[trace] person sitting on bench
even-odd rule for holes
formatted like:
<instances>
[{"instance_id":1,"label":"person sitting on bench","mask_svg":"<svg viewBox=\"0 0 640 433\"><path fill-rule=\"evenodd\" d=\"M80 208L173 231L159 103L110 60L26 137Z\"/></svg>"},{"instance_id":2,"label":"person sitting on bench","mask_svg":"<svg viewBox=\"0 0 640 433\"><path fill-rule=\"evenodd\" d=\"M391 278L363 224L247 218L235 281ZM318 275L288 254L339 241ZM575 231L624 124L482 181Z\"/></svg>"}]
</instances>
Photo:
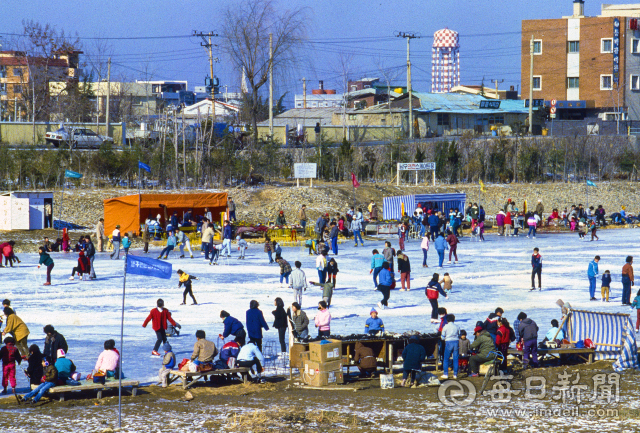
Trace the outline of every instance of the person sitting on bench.
<instances>
[{"instance_id":1,"label":"person sitting on bench","mask_svg":"<svg viewBox=\"0 0 640 433\"><path fill-rule=\"evenodd\" d=\"M214 342L206 340L206 335L204 330L197 330L196 335L197 341L194 346L194 350L191 356L191 361L198 366L205 364L211 364L213 360L218 353L218 351Z\"/></svg>"},{"instance_id":2,"label":"person sitting on bench","mask_svg":"<svg viewBox=\"0 0 640 433\"><path fill-rule=\"evenodd\" d=\"M372 349L366 346L360 342L356 342L354 358L353 359L360 372L360 377L363 378L371 377L376 372L377 368L377 360Z\"/></svg>"},{"instance_id":3,"label":"person sitting on bench","mask_svg":"<svg viewBox=\"0 0 640 433\"><path fill-rule=\"evenodd\" d=\"M255 366L256 374L256 380L261 383L265 383L265 380L262 376L264 360L263 354L261 352L253 341L250 341L240 349L237 359L237 365L240 367L248 367L251 372L251 367Z\"/></svg>"}]
</instances>

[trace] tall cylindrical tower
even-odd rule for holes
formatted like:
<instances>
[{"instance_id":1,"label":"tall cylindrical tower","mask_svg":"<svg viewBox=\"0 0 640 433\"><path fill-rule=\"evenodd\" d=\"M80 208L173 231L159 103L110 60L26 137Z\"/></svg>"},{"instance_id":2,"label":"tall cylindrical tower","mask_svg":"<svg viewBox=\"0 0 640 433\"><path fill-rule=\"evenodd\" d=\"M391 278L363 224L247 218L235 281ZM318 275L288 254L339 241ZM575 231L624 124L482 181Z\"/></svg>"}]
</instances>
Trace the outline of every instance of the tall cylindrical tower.
<instances>
[{"instance_id":1,"label":"tall cylindrical tower","mask_svg":"<svg viewBox=\"0 0 640 433\"><path fill-rule=\"evenodd\" d=\"M434 33L434 40L432 48L432 82L431 91L434 93L446 93L451 91L451 88L460 84L459 53L459 37L458 32L445 28Z\"/></svg>"}]
</instances>

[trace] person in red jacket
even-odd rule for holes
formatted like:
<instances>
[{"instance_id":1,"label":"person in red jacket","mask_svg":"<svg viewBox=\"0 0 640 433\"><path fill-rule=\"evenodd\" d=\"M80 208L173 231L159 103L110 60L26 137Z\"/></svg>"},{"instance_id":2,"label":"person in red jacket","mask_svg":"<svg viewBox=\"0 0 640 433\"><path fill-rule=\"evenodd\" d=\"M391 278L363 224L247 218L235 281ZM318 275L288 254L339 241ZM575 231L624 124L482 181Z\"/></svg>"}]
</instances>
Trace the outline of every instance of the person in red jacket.
<instances>
[{"instance_id":1,"label":"person in red jacket","mask_svg":"<svg viewBox=\"0 0 640 433\"><path fill-rule=\"evenodd\" d=\"M74 280L74 276L77 271L80 279L82 279L83 275L90 273L90 261L85 255L83 251L79 251L78 266L72 269L72 273L69 280Z\"/></svg>"},{"instance_id":2,"label":"person in red jacket","mask_svg":"<svg viewBox=\"0 0 640 433\"><path fill-rule=\"evenodd\" d=\"M458 263L457 250L457 245L459 242L458 238L448 230L447 232L448 234L445 240L449 245L449 259L448 263L451 264L451 260L452 252L454 256L456 265Z\"/></svg>"},{"instance_id":3,"label":"person in red jacket","mask_svg":"<svg viewBox=\"0 0 640 433\"><path fill-rule=\"evenodd\" d=\"M507 212L505 217L504 220L505 236L512 236L512 230L513 222L511 212Z\"/></svg>"},{"instance_id":4,"label":"person in red jacket","mask_svg":"<svg viewBox=\"0 0 640 433\"><path fill-rule=\"evenodd\" d=\"M508 350L511 340L511 335L510 326L506 318L500 317L498 320L498 329L496 333L496 340L495 342L498 350L502 353L504 357L500 367L500 371L507 371L507 360Z\"/></svg>"},{"instance_id":5,"label":"person in red jacket","mask_svg":"<svg viewBox=\"0 0 640 433\"><path fill-rule=\"evenodd\" d=\"M166 332L167 328L167 320L174 326L179 329L182 327L172 319L171 314L168 310L164 308L164 301L161 299L157 299L157 308L152 309L142 325L145 329L150 320L152 323L152 329L156 332L157 340L151 355L160 356L157 350L159 349L160 345L167 342Z\"/></svg>"}]
</instances>

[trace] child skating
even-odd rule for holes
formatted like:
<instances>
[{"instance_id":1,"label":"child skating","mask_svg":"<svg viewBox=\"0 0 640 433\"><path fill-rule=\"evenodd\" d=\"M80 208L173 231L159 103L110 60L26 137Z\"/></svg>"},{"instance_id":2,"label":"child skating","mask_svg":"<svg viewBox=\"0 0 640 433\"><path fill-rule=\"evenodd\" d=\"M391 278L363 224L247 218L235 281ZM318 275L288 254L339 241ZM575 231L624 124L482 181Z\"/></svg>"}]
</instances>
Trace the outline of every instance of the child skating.
<instances>
[{"instance_id":1,"label":"child skating","mask_svg":"<svg viewBox=\"0 0 640 433\"><path fill-rule=\"evenodd\" d=\"M177 273L179 276L179 289L183 284L185 287L183 294L183 301L181 305L186 305L186 297L188 293L193 300L193 305L197 305L197 302L193 294L192 289L192 285L191 280L198 280L198 278L194 276L188 274L179 269Z\"/></svg>"},{"instance_id":2,"label":"child skating","mask_svg":"<svg viewBox=\"0 0 640 433\"><path fill-rule=\"evenodd\" d=\"M243 239L240 235L236 237L238 247L239 255L238 260L244 260L245 258L245 253L248 247L248 242L244 239Z\"/></svg>"},{"instance_id":3,"label":"child skating","mask_svg":"<svg viewBox=\"0 0 640 433\"><path fill-rule=\"evenodd\" d=\"M15 395L16 381L16 363L20 364L22 360L20 353L15 345L15 338L9 336L4 339L5 346L0 349L0 359L2 359L3 373L2 382L3 388L2 395L7 394L7 389L9 382Z\"/></svg>"},{"instance_id":4,"label":"child skating","mask_svg":"<svg viewBox=\"0 0 640 433\"><path fill-rule=\"evenodd\" d=\"M541 292L541 278L542 262L542 258L539 252L539 248L535 247L531 259L532 271L531 278L532 286L530 290L533 291L535 290L535 276L538 275L538 287Z\"/></svg>"}]
</instances>

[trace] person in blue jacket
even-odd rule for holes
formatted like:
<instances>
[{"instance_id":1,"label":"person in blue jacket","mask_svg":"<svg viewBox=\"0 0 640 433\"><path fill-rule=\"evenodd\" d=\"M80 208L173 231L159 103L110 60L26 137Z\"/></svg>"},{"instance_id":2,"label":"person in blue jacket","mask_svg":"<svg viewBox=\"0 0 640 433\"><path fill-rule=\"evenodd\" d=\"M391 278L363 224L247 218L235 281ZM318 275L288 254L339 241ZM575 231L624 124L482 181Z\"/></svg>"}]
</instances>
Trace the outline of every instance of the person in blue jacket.
<instances>
[{"instance_id":1,"label":"person in blue jacket","mask_svg":"<svg viewBox=\"0 0 640 433\"><path fill-rule=\"evenodd\" d=\"M386 263L385 257L376 249L372 250L371 268L370 273L373 273L374 289L378 291L378 276L382 269L383 263Z\"/></svg>"},{"instance_id":2,"label":"person in blue jacket","mask_svg":"<svg viewBox=\"0 0 640 433\"><path fill-rule=\"evenodd\" d=\"M249 342L254 342L261 352L262 350L262 341L263 337L262 333L262 329L269 330L269 328L265 320L262 311L258 309L259 303L255 300L250 300L250 309L246 313L246 327L249 338Z\"/></svg>"},{"instance_id":3,"label":"person in blue jacket","mask_svg":"<svg viewBox=\"0 0 640 433\"><path fill-rule=\"evenodd\" d=\"M435 240L435 247L437 251L439 258L439 267L443 267L443 263L445 255L445 249L448 249L448 245L442 233L438 233L438 235L436 239Z\"/></svg>"},{"instance_id":4,"label":"person in blue jacket","mask_svg":"<svg viewBox=\"0 0 640 433\"><path fill-rule=\"evenodd\" d=\"M596 279L599 273L598 267L598 263L600 259L600 255L596 255L593 261L590 262L588 266L589 291L590 295L590 300L595 302Z\"/></svg>"},{"instance_id":5,"label":"person in blue jacket","mask_svg":"<svg viewBox=\"0 0 640 433\"><path fill-rule=\"evenodd\" d=\"M231 257L231 246L232 232L232 228L228 220L224 222L223 235L223 250L222 250L227 257Z\"/></svg>"},{"instance_id":6,"label":"person in blue jacket","mask_svg":"<svg viewBox=\"0 0 640 433\"><path fill-rule=\"evenodd\" d=\"M132 243L130 238L129 238L127 233L126 232L124 236L122 239L122 248L124 249L125 255L126 256L127 255Z\"/></svg>"},{"instance_id":7,"label":"person in blue jacket","mask_svg":"<svg viewBox=\"0 0 640 433\"><path fill-rule=\"evenodd\" d=\"M433 241L435 240L437 235L440 223L440 219L438 217L434 212L433 214L429 216L427 221L428 221L430 232L432 240Z\"/></svg>"},{"instance_id":8,"label":"person in blue jacket","mask_svg":"<svg viewBox=\"0 0 640 433\"><path fill-rule=\"evenodd\" d=\"M379 274L379 283L376 289L383 294L383 299L377 305L382 309L387 308L390 295L390 291L394 282L394 274L390 270L389 263L385 261L382 264L382 269Z\"/></svg>"},{"instance_id":9,"label":"person in blue jacket","mask_svg":"<svg viewBox=\"0 0 640 433\"><path fill-rule=\"evenodd\" d=\"M402 353L403 363L403 378L401 386L404 387L407 379L410 375L410 381L408 386L412 386L415 380L416 372L422 370L422 364L426 357L426 351L424 347L418 343L420 342L418 335L414 335L409 338L409 344L404 349Z\"/></svg>"},{"instance_id":10,"label":"person in blue jacket","mask_svg":"<svg viewBox=\"0 0 640 433\"><path fill-rule=\"evenodd\" d=\"M366 320L364 334L375 334L381 331L384 331L384 325L382 319L379 318L376 310L373 307L370 312L371 317Z\"/></svg>"},{"instance_id":11,"label":"person in blue jacket","mask_svg":"<svg viewBox=\"0 0 640 433\"><path fill-rule=\"evenodd\" d=\"M220 318L223 319L224 329L223 334L219 334L219 337L224 340L230 335L235 336L235 341L241 346L245 346L246 332L244 326L239 320L233 317L227 312L223 309L220 314Z\"/></svg>"},{"instance_id":12,"label":"person in blue jacket","mask_svg":"<svg viewBox=\"0 0 640 433\"><path fill-rule=\"evenodd\" d=\"M176 244L176 238L173 231L169 231L168 233L166 246L161 252L157 259L161 259L162 258L166 259L168 258L168 254L175 248Z\"/></svg>"},{"instance_id":13,"label":"person in blue jacket","mask_svg":"<svg viewBox=\"0 0 640 433\"><path fill-rule=\"evenodd\" d=\"M237 365L241 367L246 367L250 369L255 366L256 376L255 380L260 383L265 383L265 379L261 376L264 371L264 366L265 360L260 348L256 346L254 342L250 341L247 345L243 346L238 354L237 361Z\"/></svg>"}]
</instances>

